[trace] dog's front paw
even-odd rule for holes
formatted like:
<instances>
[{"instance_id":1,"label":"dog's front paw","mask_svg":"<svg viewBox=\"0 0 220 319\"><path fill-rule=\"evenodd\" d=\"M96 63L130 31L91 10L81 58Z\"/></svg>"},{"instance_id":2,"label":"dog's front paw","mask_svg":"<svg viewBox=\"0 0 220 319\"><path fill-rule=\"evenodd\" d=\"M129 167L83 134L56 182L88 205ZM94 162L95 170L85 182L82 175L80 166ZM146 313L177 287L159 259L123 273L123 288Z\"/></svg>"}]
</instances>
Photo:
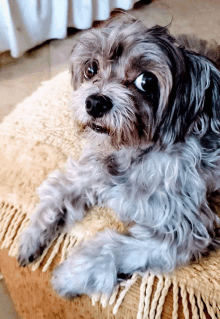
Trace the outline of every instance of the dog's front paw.
<instances>
[{"instance_id":1,"label":"dog's front paw","mask_svg":"<svg viewBox=\"0 0 220 319\"><path fill-rule=\"evenodd\" d=\"M114 259L110 253L106 252L104 253L95 247L91 247L84 245L80 250L70 257L59 266L58 266L53 275L52 282L53 287L58 294L64 297L69 298L82 294L86 294L90 296L97 293L103 293L110 296L117 282L117 274L116 267Z\"/></svg>"},{"instance_id":2,"label":"dog's front paw","mask_svg":"<svg viewBox=\"0 0 220 319\"><path fill-rule=\"evenodd\" d=\"M41 242L41 237L36 230L29 228L22 234L22 236L20 240L18 256L18 262L20 266L24 267L36 260L39 256L41 256L46 246L46 244Z\"/></svg>"}]
</instances>

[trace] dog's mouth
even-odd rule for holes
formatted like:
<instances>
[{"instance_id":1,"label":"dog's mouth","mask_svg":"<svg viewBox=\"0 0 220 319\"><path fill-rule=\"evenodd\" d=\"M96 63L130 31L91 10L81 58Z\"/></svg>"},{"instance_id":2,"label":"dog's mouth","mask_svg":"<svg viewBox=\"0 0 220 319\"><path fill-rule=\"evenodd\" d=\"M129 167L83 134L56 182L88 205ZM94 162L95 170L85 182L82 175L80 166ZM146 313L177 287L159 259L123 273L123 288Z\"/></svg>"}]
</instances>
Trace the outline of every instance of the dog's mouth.
<instances>
[{"instance_id":1,"label":"dog's mouth","mask_svg":"<svg viewBox=\"0 0 220 319\"><path fill-rule=\"evenodd\" d=\"M94 131L98 133L101 133L108 134L108 133L107 129L106 129L101 126L97 125L93 123L90 125L90 128Z\"/></svg>"}]
</instances>

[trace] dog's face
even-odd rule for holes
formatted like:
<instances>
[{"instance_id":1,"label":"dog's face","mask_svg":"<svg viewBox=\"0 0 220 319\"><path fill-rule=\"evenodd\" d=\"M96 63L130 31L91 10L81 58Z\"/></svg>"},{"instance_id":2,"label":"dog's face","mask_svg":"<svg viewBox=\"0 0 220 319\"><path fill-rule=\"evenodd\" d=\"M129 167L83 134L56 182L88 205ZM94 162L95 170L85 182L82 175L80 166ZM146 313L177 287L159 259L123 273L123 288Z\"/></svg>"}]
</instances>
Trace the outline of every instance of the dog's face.
<instances>
[{"instance_id":1,"label":"dog's face","mask_svg":"<svg viewBox=\"0 0 220 319\"><path fill-rule=\"evenodd\" d=\"M126 145L130 146L149 145L156 143L165 147L170 144L183 140L190 130L201 131L211 123L207 123L214 114L206 108L207 92L209 96L209 102L213 104L212 98L208 90L219 90L219 76L213 65L206 59L186 50L177 44L166 28L156 26L150 30L137 21L120 19L111 22L101 29L94 29L84 33L79 42L74 46L71 58L72 78L74 89L71 105L74 116L78 124L92 134L107 141L116 148ZM212 80L214 72L214 83Z\"/></svg>"}]
</instances>

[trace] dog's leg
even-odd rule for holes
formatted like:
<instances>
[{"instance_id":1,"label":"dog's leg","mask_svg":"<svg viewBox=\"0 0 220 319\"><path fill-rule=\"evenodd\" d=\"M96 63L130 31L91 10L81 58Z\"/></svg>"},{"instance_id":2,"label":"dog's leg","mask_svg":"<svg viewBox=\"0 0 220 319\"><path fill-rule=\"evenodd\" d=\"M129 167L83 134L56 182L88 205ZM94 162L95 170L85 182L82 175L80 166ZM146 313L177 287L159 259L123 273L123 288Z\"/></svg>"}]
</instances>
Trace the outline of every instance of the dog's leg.
<instances>
[{"instance_id":1,"label":"dog's leg","mask_svg":"<svg viewBox=\"0 0 220 319\"><path fill-rule=\"evenodd\" d=\"M174 238L176 234L157 234L157 236L144 227L139 225L135 225L130 229L130 233L127 235L120 234L114 231L109 230L105 231L92 240L83 243L79 248L75 248L75 252L54 271L54 276L52 280L52 284L55 290L62 296L69 297L79 294L86 294L91 295L94 293L103 293L110 295L119 279L118 274L130 274L138 271L153 270L154 273L165 273L173 271L176 266L182 264L189 262L193 255L192 248L190 251L190 241L192 238L185 238L186 242L178 245ZM204 242L210 240L205 237L203 242L199 237L197 244L204 248ZM194 242L198 239L194 238Z\"/></svg>"},{"instance_id":2,"label":"dog's leg","mask_svg":"<svg viewBox=\"0 0 220 319\"><path fill-rule=\"evenodd\" d=\"M76 221L81 221L85 213L89 208L96 204L97 197L95 189L98 182L99 184L100 169L99 165L94 166L91 162L95 159L91 156L90 158L88 157L80 163L76 163L70 159L67 165L67 170L63 173L59 171L53 172L49 178L38 189L40 201L35 214L34 213L31 219L30 224L21 236L20 241L18 261L21 266L25 266L40 256L44 250L58 233L59 233L74 225Z\"/></svg>"}]
</instances>

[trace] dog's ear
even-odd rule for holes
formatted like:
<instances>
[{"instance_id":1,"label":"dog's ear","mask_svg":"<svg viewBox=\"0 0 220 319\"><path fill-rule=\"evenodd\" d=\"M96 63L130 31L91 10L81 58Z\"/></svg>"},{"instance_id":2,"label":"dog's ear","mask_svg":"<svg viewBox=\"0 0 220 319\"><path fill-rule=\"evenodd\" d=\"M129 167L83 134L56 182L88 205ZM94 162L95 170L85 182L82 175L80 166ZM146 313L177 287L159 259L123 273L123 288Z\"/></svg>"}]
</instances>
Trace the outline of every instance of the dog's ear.
<instances>
[{"instance_id":1,"label":"dog's ear","mask_svg":"<svg viewBox=\"0 0 220 319\"><path fill-rule=\"evenodd\" d=\"M155 38L165 39L172 43L176 42L175 41L175 38L172 36L171 35L169 31L169 25L164 27L162 26L156 25L151 28L147 30L147 34L150 35L151 35Z\"/></svg>"},{"instance_id":2,"label":"dog's ear","mask_svg":"<svg viewBox=\"0 0 220 319\"><path fill-rule=\"evenodd\" d=\"M210 127L211 130L218 134L220 133L220 73L217 69L212 66L210 70L210 81L209 86L206 91L205 94L205 98L203 112L204 116L208 118Z\"/></svg>"},{"instance_id":3,"label":"dog's ear","mask_svg":"<svg viewBox=\"0 0 220 319\"><path fill-rule=\"evenodd\" d=\"M164 148L173 143L184 141L187 135L193 132L199 136L204 135L207 131L209 129L219 132L220 126L220 73L210 61L204 57L190 52L185 54L185 64L184 68L173 80L173 86L167 106L165 107L154 137L155 142L157 142Z\"/></svg>"}]
</instances>

